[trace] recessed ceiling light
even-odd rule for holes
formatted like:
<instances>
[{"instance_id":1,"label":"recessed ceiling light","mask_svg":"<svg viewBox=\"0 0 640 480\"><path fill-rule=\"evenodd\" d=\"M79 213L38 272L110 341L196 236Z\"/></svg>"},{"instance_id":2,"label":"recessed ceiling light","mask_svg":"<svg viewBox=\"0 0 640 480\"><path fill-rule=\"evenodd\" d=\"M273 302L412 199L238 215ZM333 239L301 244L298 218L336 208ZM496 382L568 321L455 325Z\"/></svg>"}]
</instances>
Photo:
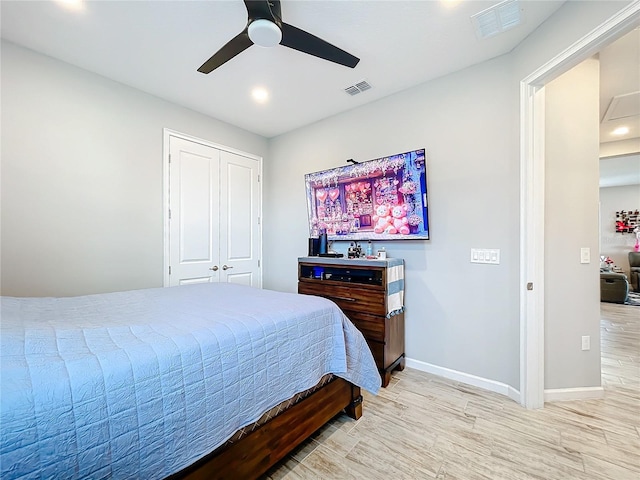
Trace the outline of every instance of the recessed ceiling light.
<instances>
[{"instance_id":1,"label":"recessed ceiling light","mask_svg":"<svg viewBox=\"0 0 640 480\"><path fill-rule=\"evenodd\" d=\"M629 133L629 128L625 126L623 126L615 129L612 133L614 135L623 135Z\"/></svg>"},{"instance_id":2,"label":"recessed ceiling light","mask_svg":"<svg viewBox=\"0 0 640 480\"><path fill-rule=\"evenodd\" d=\"M269 94L267 90L261 87L256 87L251 92L252 96L257 102L262 103L266 102L269 98Z\"/></svg>"},{"instance_id":3,"label":"recessed ceiling light","mask_svg":"<svg viewBox=\"0 0 640 480\"><path fill-rule=\"evenodd\" d=\"M79 11L84 9L84 0L56 0L56 2L65 8L72 10Z\"/></svg>"},{"instance_id":4,"label":"recessed ceiling light","mask_svg":"<svg viewBox=\"0 0 640 480\"><path fill-rule=\"evenodd\" d=\"M456 7L461 1L462 0L441 0L441 2L445 7L450 8Z\"/></svg>"}]
</instances>

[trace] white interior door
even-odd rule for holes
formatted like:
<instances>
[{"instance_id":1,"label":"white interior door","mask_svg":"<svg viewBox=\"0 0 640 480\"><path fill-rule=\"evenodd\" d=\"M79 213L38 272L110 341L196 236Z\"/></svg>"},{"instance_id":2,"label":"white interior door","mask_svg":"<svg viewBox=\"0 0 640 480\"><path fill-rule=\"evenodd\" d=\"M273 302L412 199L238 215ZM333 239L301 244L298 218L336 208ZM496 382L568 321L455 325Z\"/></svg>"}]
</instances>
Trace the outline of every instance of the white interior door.
<instances>
[{"instance_id":1,"label":"white interior door","mask_svg":"<svg viewBox=\"0 0 640 480\"><path fill-rule=\"evenodd\" d=\"M261 196L259 181L260 160L247 155L179 136L165 130L165 147L169 152L168 161L165 165L165 184L168 212L165 222L165 260L166 264L165 285L172 286L192 283L213 282L231 282L261 288L261 228L260 224Z\"/></svg>"},{"instance_id":2,"label":"white interior door","mask_svg":"<svg viewBox=\"0 0 640 480\"><path fill-rule=\"evenodd\" d=\"M220 151L214 148L177 137L171 136L169 140L169 263L170 269L169 286L193 283L214 282L219 281L219 227L220 223L219 190L219 167Z\"/></svg>"},{"instance_id":3,"label":"white interior door","mask_svg":"<svg viewBox=\"0 0 640 480\"><path fill-rule=\"evenodd\" d=\"M220 251L221 273L220 281L243 284L256 287L261 287L260 263L260 214L259 161L245 156L225 151L220 151L220 234Z\"/></svg>"}]
</instances>

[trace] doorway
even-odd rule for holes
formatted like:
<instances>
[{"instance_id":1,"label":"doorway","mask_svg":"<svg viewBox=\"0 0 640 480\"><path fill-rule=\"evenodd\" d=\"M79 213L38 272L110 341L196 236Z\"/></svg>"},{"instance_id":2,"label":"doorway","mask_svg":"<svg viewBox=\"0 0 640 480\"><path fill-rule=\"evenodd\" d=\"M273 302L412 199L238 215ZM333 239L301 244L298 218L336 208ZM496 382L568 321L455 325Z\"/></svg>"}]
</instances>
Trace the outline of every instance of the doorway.
<instances>
[{"instance_id":1,"label":"doorway","mask_svg":"<svg viewBox=\"0 0 640 480\"><path fill-rule=\"evenodd\" d=\"M544 132L545 127L544 110L544 84L595 53L636 26L640 12L640 4L634 3L629 5L560 55L521 81L520 101L521 149L521 233L520 257L521 285L526 287L521 290L520 303L521 358L520 385L521 404L528 408L542 408L544 404L544 309L545 305L544 290L544 227L545 223L544 210L545 175Z\"/></svg>"}]
</instances>

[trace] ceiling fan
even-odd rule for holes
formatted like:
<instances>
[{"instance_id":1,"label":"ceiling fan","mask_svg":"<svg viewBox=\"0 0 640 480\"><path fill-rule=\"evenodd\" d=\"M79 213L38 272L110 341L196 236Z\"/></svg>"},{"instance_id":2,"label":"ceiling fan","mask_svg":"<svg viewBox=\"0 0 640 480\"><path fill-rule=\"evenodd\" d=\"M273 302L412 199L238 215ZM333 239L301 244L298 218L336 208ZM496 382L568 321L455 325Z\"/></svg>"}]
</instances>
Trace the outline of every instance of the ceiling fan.
<instances>
[{"instance_id":1,"label":"ceiling fan","mask_svg":"<svg viewBox=\"0 0 640 480\"><path fill-rule=\"evenodd\" d=\"M244 0L248 15L247 25L244 30L227 43L201 66L197 71L207 74L225 63L254 44L266 47L274 46L278 44L336 63L352 68L358 64L359 59L345 51L313 35L294 26L282 22L280 0Z\"/></svg>"}]
</instances>

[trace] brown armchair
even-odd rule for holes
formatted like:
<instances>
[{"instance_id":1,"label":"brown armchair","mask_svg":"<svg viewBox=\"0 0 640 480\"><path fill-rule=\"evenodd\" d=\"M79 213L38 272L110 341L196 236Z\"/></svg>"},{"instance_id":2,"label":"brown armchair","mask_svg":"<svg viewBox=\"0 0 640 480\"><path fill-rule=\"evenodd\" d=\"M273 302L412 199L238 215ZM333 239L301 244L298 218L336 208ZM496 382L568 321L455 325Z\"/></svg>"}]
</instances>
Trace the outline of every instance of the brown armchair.
<instances>
[{"instance_id":1,"label":"brown armchair","mask_svg":"<svg viewBox=\"0 0 640 480\"><path fill-rule=\"evenodd\" d=\"M629 252L628 256L630 268L630 279L631 287L634 292L640 292L640 252Z\"/></svg>"}]
</instances>

